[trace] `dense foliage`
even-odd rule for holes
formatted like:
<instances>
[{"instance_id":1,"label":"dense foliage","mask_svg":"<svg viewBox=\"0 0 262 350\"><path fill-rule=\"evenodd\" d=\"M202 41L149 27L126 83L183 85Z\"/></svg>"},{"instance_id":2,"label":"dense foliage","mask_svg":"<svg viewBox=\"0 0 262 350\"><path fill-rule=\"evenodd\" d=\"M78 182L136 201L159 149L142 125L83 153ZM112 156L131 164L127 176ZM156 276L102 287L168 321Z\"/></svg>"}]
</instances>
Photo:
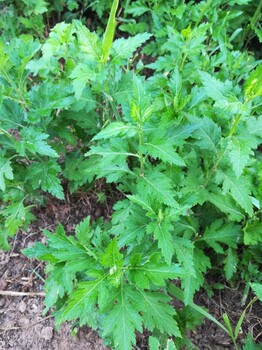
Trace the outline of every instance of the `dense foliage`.
<instances>
[{"instance_id":1,"label":"dense foliage","mask_svg":"<svg viewBox=\"0 0 262 350\"><path fill-rule=\"evenodd\" d=\"M262 276L260 272L262 235L262 158L260 146L262 142L262 66L259 60L259 49L251 50L252 45L259 47L261 36L259 16L262 5L249 0L231 1L122 1L118 8L118 1L114 0L104 36L89 30L84 23L87 9L91 9L102 26L108 14L108 2L70 1L2 1L2 12L17 15L19 20L9 15L1 16L0 25L3 34L0 43L0 231L0 247L9 249L9 239L21 228L25 228L34 218L31 207L44 204L48 194L63 200L65 192L60 180L67 179L71 193L92 186L97 179L103 178L120 193L110 222L91 222L89 217L77 225L75 236L68 236L60 224L55 233L45 231L48 241L47 246L39 243L25 251L26 255L47 261L46 311L55 306L56 325L68 320L77 320L80 326L86 324L98 331L108 345L114 349L129 350L136 342L135 332L151 331L149 342L151 350L162 348L173 349L192 345L183 336L189 322L198 321L200 315L207 316L206 312L193 303L193 295L203 286L209 288L204 275L214 268L231 283L240 278L246 285L243 300L247 297L250 286L261 299ZM170 303L172 296L182 300L185 305L183 313L177 313ZM49 19L66 19L56 25L45 38ZM245 348L256 347L249 336ZM117 40L113 40L117 20ZM187 316L191 309L191 319L183 323ZM131 35L122 35L123 30Z\"/></svg>"}]
</instances>

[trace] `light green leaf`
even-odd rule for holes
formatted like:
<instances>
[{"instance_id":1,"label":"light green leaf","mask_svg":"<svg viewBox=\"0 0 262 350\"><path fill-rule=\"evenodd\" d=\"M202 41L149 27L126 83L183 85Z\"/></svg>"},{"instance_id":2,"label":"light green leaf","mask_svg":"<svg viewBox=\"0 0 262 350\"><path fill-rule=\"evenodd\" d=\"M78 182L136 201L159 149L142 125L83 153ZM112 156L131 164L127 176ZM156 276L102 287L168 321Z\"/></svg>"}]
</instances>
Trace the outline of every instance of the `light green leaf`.
<instances>
[{"instance_id":1,"label":"light green leaf","mask_svg":"<svg viewBox=\"0 0 262 350\"><path fill-rule=\"evenodd\" d=\"M142 152L147 153L154 158L157 158L165 162L179 166L184 166L185 164L183 160L174 149L172 142L165 137L166 138L155 138L152 141L143 143L140 148L141 148Z\"/></svg>"},{"instance_id":2,"label":"light green leaf","mask_svg":"<svg viewBox=\"0 0 262 350\"><path fill-rule=\"evenodd\" d=\"M247 222L246 226L244 228L244 244L247 245L256 245L262 242L262 222L261 222L257 220L255 221Z\"/></svg>"},{"instance_id":3,"label":"light green leaf","mask_svg":"<svg viewBox=\"0 0 262 350\"><path fill-rule=\"evenodd\" d=\"M20 154L24 156L24 150L27 150L34 154L38 154L47 156L57 158L58 156L57 152L50 147L45 140L49 137L49 136L50 135L42 133L39 129L38 131L35 127L26 127L28 128L23 128L21 132L22 141L19 142L21 143L17 143L17 147Z\"/></svg>"},{"instance_id":4,"label":"light green leaf","mask_svg":"<svg viewBox=\"0 0 262 350\"><path fill-rule=\"evenodd\" d=\"M161 223L155 222L151 222L151 223L147 225L147 233L152 234L153 234L158 243L158 246L161 250L163 256L168 265L170 265L174 251L173 242L171 233L173 228L173 226L170 222L166 221L162 221Z\"/></svg>"},{"instance_id":5,"label":"light green leaf","mask_svg":"<svg viewBox=\"0 0 262 350\"><path fill-rule=\"evenodd\" d=\"M262 95L262 64L260 64L250 75L245 84L245 98L248 100L250 100Z\"/></svg>"},{"instance_id":6,"label":"light green leaf","mask_svg":"<svg viewBox=\"0 0 262 350\"><path fill-rule=\"evenodd\" d=\"M232 248L236 248L240 237L240 226L233 223L226 223L225 225L222 219L218 219L212 223L205 231L202 237L197 240L200 241L204 241L218 253L223 254L224 250L221 245L221 243L225 244Z\"/></svg>"},{"instance_id":7,"label":"light green leaf","mask_svg":"<svg viewBox=\"0 0 262 350\"><path fill-rule=\"evenodd\" d=\"M176 279L184 275L184 271L178 264L174 264L168 265L161 261L161 254L157 253L151 255L148 261L143 264L139 261L138 263L132 263L132 267L130 269L129 275L135 282L137 287L144 289L150 289L150 282L157 286L166 286L166 279Z\"/></svg>"},{"instance_id":8,"label":"light green leaf","mask_svg":"<svg viewBox=\"0 0 262 350\"><path fill-rule=\"evenodd\" d=\"M41 163L32 163L28 168L28 175L26 179L27 181L29 180L31 184L34 189L40 188L44 191L46 191L50 193L59 199L63 199L64 197L63 189L61 185L59 180L58 175L61 170L60 166L54 161L50 159L48 161Z\"/></svg>"},{"instance_id":9,"label":"light green leaf","mask_svg":"<svg viewBox=\"0 0 262 350\"><path fill-rule=\"evenodd\" d=\"M181 279L181 284L184 290L184 301L185 305L191 305L195 291L199 290L203 284L205 280L204 275L206 273L207 269L211 267L210 259L203 253L203 251L195 247L194 250L190 255L190 251L191 250L187 249L187 259L189 263L184 262L183 266L187 269L185 277ZM194 269L193 271L190 265L192 260Z\"/></svg>"},{"instance_id":10,"label":"light green leaf","mask_svg":"<svg viewBox=\"0 0 262 350\"><path fill-rule=\"evenodd\" d=\"M188 239L181 237L176 236L174 237L173 238L173 243L172 245L175 252L175 255L179 263L184 267L185 271L189 274L194 278L196 277L196 273L194 263L194 244Z\"/></svg>"},{"instance_id":11,"label":"light green leaf","mask_svg":"<svg viewBox=\"0 0 262 350\"><path fill-rule=\"evenodd\" d=\"M110 15L108 20L106 29L103 37L102 48L102 63L106 63L107 60L111 49L114 37L116 24L116 14L119 2L119 0L114 0L111 7Z\"/></svg>"},{"instance_id":12,"label":"light green leaf","mask_svg":"<svg viewBox=\"0 0 262 350\"><path fill-rule=\"evenodd\" d=\"M11 165L10 159L1 158L0 161L0 188L3 192L6 188L5 179L11 180L14 178L13 171Z\"/></svg>"},{"instance_id":13,"label":"light green leaf","mask_svg":"<svg viewBox=\"0 0 262 350\"><path fill-rule=\"evenodd\" d=\"M225 264L224 269L227 280L230 280L233 276L234 274L237 270L238 256L236 250L234 250L230 247L229 247L226 252L226 257L224 261Z\"/></svg>"},{"instance_id":14,"label":"light green leaf","mask_svg":"<svg viewBox=\"0 0 262 350\"><path fill-rule=\"evenodd\" d=\"M173 343L173 340L168 339L166 348L164 349L167 350L177 350L177 346L176 348L174 341Z\"/></svg>"},{"instance_id":15,"label":"light green leaf","mask_svg":"<svg viewBox=\"0 0 262 350\"><path fill-rule=\"evenodd\" d=\"M148 203L147 199L142 197L143 196L135 195L127 195L126 197L132 202L140 206L149 213L154 214L156 214L155 213L149 202Z\"/></svg>"},{"instance_id":16,"label":"light green leaf","mask_svg":"<svg viewBox=\"0 0 262 350\"><path fill-rule=\"evenodd\" d=\"M154 198L160 202L173 207L178 207L178 203L174 200L174 193L172 190L172 185L170 179L162 173L156 170L151 171L140 177L144 180L138 184L138 192L143 196L150 196L152 200Z\"/></svg>"},{"instance_id":17,"label":"light green leaf","mask_svg":"<svg viewBox=\"0 0 262 350\"><path fill-rule=\"evenodd\" d=\"M208 196L208 201L209 201L220 210L224 213L227 214L231 221L236 221L238 222L244 219L245 215L243 213L241 208L237 206L237 205L233 199L229 194L224 194L224 195L218 192L219 193L209 193Z\"/></svg>"},{"instance_id":18,"label":"light green leaf","mask_svg":"<svg viewBox=\"0 0 262 350\"><path fill-rule=\"evenodd\" d=\"M228 92L228 90L224 83L212 76L206 72L199 72L199 75L205 90L206 94L215 101L222 101L226 100L226 96Z\"/></svg>"},{"instance_id":19,"label":"light green leaf","mask_svg":"<svg viewBox=\"0 0 262 350\"><path fill-rule=\"evenodd\" d=\"M260 300L261 302L262 300L262 284L260 283L251 283L251 287L257 296Z\"/></svg>"},{"instance_id":20,"label":"light green leaf","mask_svg":"<svg viewBox=\"0 0 262 350\"><path fill-rule=\"evenodd\" d=\"M137 50L141 45L149 39L152 35L147 33L143 33L141 34L137 34L137 35L133 37L129 37L128 39L122 38L121 38L117 40L113 43L111 54L112 52L112 58L111 62L115 64L120 64L132 57L133 52Z\"/></svg>"},{"instance_id":21,"label":"light green leaf","mask_svg":"<svg viewBox=\"0 0 262 350\"><path fill-rule=\"evenodd\" d=\"M115 268L122 267L123 265L123 256L119 251L119 249L117 244L117 240L118 239L114 238L106 249L105 252L106 253L101 254L100 259L101 265L105 267L110 267Z\"/></svg>"},{"instance_id":22,"label":"light green leaf","mask_svg":"<svg viewBox=\"0 0 262 350\"><path fill-rule=\"evenodd\" d=\"M102 284L104 279L101 275L101 277L96 279L92 281L84 282L79 283L76 290L70 295L64 307L60 311L56 319L56 324L59 325L63 322L68 321L75 320L79 319L81 325L87 324L91 327L96 327L96 321L94 318L94 310L97 303L98 298L100 291L101 284Z\"/></svg>"},{"instance_id":23,"label":"light green leaf","mask_svg":"<svg viewBox=\"0 0 262 350\"><path fill-rule=\"evenodd\" d=\"M196 117L189 120L195 125L196 124L198 125L197 129L193 132L192 137L196 139L195 144L205 151L217 152L217 146L221 138L221 129L211 118L205 117L201 119Z\"/></svg>"},{"instance_id":24,"label":"light green leaf","mask_svg":"<svg viewBox=\"0 0 262 350\"><path fill-rule=\"evenodd\" d=\"M242 177L238 179L233 175L228 172L227 173L220 171L217 172L217 177L218 181L222 180L223 184L223 194L227 194L229 192L238 205L242 208L251 216L253 212L253 208L251 199L249 195L249 191L250 183L247 178L246 178L242 176Z\"/></svg>"},{"instance_id":25,"label":"light green leaf","mask_svg":"<svg viewBox=\"0 0 262 350\"><path fill-rule=\"evenodd\" d=\"M158 292L150 292L139 290L140 294L137 300L141 309L144 323L144 325L149 331L153 331L156 327L161 333L166 333L171 336L182 337L178 327L176 322L173 317L176 313L173 307L167 303L172 299L168 296Z\"/></svg>"},{"instance_id":26,"label":"light green leaf","mask_svg":"<svg viewBox=\"0 0 262 350\"><path fill-rule=\"evenodd\" d=\"M124 124L123 122L113 122L108 126L106 127L93 138L93 140L109 139L112 137L116 137L118 136L123 138L124 137L132 137L136 135L138 131L136 127L131 125Z\"/></svg>"},{"instance_id":27,"label":"light green leaf","mask_svg":"<svg viewBox=\"0 0 262 350\"><path fill-rule=\"evenodd\" d=\"M101 43L97 34L95 33L91 33L88 29L88 28L83 25L80 21L74 21L75 24L77 35L79 45L82 51L87 54L96 61L99 62L101 57Z\"/></svg>"},{"instance_id":28,"label":"light green leaf","mask_svg":"<svg viewBox=\"0 0 262 350\"><path fill-rule=\"evenodd\" d=\"M120 291L116 297L117 302L113 304L106 316L103 320L103 329L102 333L105 338L109 336L113 339L114 345L114 349L125 350L132 350L132 345L136 344L135 329L142 333L142 317L137 309L136 303L136 299L140 298L140 293L126 286L125 288Z\"/></svg>"},{"instance_id":29,"label":"light green leaf","mask_svg":"<svg viewBox=\"0 0 262 350\"><path fill-rule=\"evenodd\" d=\"M79 100L85 87L90 80L94 80L97 74L95 70L95 67L93 67L89 64L85 63L79 63L73 70L69 77L74 80L73 81L73 91L74 89L76 99Z\"/></svg>"},{"instance_id":30,"label":"light green leaf","mask_svg":"<svg viewBox=\"0 0 262 350\"><path fill-rule=\"evenodd\" d=\"M88 216L77 225L76 224L75 230L75 234L78 240L83 246L88 245L91 238L93 234L93 231L91 230L90 221L90 216Z\"/></svg>"},{"instance_id":31,"label":"light green leaf","mask_svg":"<svg viewBox=\"0 0 262 350\"><path fill-rule=\"evenodd\" d=\"M230 140L230 141L228 145L229 153L229 158L232 165L233 170L237 178L239 178L242 174L245 167L249 162L250 158L250 155L253 155L253 152L246 142L235 137Z\"/></svg>"},{"instance_id":32,"label":"light green leaf","mask_svg":"<svg viewBox=\"0 0 262 350\"><path fill-rule=\"evenodd\" d=\"M149 350L159 350L160 346L160 344L157 338L156 338L152 336L150 336L149 339Z\"/></svg>"}]
</instances>

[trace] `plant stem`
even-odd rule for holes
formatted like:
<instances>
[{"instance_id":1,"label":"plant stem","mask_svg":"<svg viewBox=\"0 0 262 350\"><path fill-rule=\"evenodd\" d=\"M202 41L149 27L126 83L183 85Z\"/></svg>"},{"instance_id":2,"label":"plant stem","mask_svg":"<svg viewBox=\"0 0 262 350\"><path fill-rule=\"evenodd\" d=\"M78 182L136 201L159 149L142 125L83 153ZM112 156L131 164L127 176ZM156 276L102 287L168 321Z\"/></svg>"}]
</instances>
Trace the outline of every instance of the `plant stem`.
<instances>
[{"instance_id":1,"label":"plant stem","mask_svg":"<svg viewBox=\"0 0 262 350\"><path fill-rule=\"evenodd\" d=\"M205 188L213 175L217 168L217 167L225 154L227 150L228 142L223 149L218 153L218 157L209 174L203 186ZM242 115L240 114L239 113L234 121L232 126L229 132L227 139L228 140L232 137L236 130L237 126L239 123L241 119Z\"/></svg>"},{"instance_id":2,"label":"plant stem","mask_svg":"<svg viewBox=\"0 0 262 350\"><path fill-rule=\"evenodd\" d=\"M142 152L140 149L139 153L140 161L140 175L143 176L144 174L144 157ZM140 121L139 128L139 145L140 147L143 143L143 135L142 124Z\"/></svg>"},{"instance_id":3,"label":"plant stem","mask_svg":"<svg viewBox=\"0 0 262 350\"><path fill-rule=\"evenodd\" d=\"M236 128L239 123L241 119L241 116L243 115L239 114L238 114L232 126L228 135L229 138L231 138L235 132Z\"/></svg>"}]
</instances>

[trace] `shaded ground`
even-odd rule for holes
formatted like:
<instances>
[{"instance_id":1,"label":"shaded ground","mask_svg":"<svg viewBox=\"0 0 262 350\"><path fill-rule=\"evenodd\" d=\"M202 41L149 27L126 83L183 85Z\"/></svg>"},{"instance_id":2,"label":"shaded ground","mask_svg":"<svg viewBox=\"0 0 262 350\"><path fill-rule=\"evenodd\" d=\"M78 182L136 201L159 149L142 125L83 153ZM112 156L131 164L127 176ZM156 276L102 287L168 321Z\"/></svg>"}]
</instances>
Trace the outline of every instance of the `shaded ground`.
<instances>
[{"instance_id":1,"label":"shaded ground","mask_svg":"<svg viewBox=\"0 0 262 350\"><path fill-rule=\"evenodd\" d=\"M104 217L109 218L111 214L113 201L98 203L98 196L94 192L88 195L80 195L64 202L52 199L48 202L47 207L36 213L38 220L32 224L26 232L20 231L13 242L13 247L11 251L4 253L0 252L0 291L12 291L15 295L0 296L0 350L27 350L31 349L44 350L107 350L97 335L86 327L82 328L76 336L72 336L70 324L64 324L58 333L55 329L52 315L42 316L43 304L43 296L39 295L23 296L16 295L16 292L35 293L42 293L44 278L44 264L41 262L29 260L20 253L22 249L31 245L36 241L45 240L40 231L44 228L53 232L60 221L69 233L73 232L76 224L80 222L85 216L89 215L93 218ZM225 287L224 291L217 291L210 300L204 291L197 294L195 299L196 303L208 309L211 314L221 321L222 313L227 312L231 321L236 324L244 308L240 306L242 294L238 289L232 289ZM197 349L216 350L233 349L231 342L225 334L213 323L207 320L204 324L188 334ZM249 332L257 342L262 341L262 304L257 301L248 312L243 325L243 336L239 338L240 349L245 335ZM148 349L147 342L147 334L138 335L138 349Z\"/></svg>"}]
</instances>

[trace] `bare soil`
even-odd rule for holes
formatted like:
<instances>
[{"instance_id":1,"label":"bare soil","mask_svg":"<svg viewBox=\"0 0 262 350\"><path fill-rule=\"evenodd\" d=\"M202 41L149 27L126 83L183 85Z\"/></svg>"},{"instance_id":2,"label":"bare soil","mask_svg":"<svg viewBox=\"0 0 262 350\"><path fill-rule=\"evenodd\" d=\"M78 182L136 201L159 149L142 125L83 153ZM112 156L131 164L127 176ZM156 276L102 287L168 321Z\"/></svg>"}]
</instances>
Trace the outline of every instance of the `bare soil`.
<instances>
[{"instance_id":1,"label":"bare soil","mask_svg":"<svg viewBox=\"0 0 262 350\"><path fill-rule=\"evenodd\" d=\"M0 350L104 350L108 349L95 332L86 327L81 328L75 336L72 335L72 328L70 324L64 324L58 332L55 328L54 321L51 314L43 316L43 298L42 294L45 275L43 263L35 260L30 260L21 254L21 250L37 241L46 241L41 231L45 229L53 232L60 221L69 233L73 233L76 225L89 214L93 220L101 216L107 219L111 218L113 201L111 193L111 199L102 203L98 202L96 191L88 194L82 194L69 198L65 201L61 201L51 198L46 207L34 211L38 219L25 231L19 231L12 243L12 250L7 252L0 252ZM241 288L231 289L225 285L225 290L217 291L212 298L208 298L204 289L196 295L195 302L199 305L206 307L212 315L221 321L222 313L227 312L231 321L236 324L245 306L240 305L242 296ZM197 349L216 350L233 349L230 339L213 323L207 320L195 330L187 333ZM244 338L249 331L258 343L262 340L262 303L256 302L246 315L242 330L243 334L239 339L240 350ZM137 349L148 350L147 339L149 334L137 335L138 343ZM20 296L20 293L37 293L29 295ZM2 295L11 291L14 295Z\"/></svg>"}]
</instances>

